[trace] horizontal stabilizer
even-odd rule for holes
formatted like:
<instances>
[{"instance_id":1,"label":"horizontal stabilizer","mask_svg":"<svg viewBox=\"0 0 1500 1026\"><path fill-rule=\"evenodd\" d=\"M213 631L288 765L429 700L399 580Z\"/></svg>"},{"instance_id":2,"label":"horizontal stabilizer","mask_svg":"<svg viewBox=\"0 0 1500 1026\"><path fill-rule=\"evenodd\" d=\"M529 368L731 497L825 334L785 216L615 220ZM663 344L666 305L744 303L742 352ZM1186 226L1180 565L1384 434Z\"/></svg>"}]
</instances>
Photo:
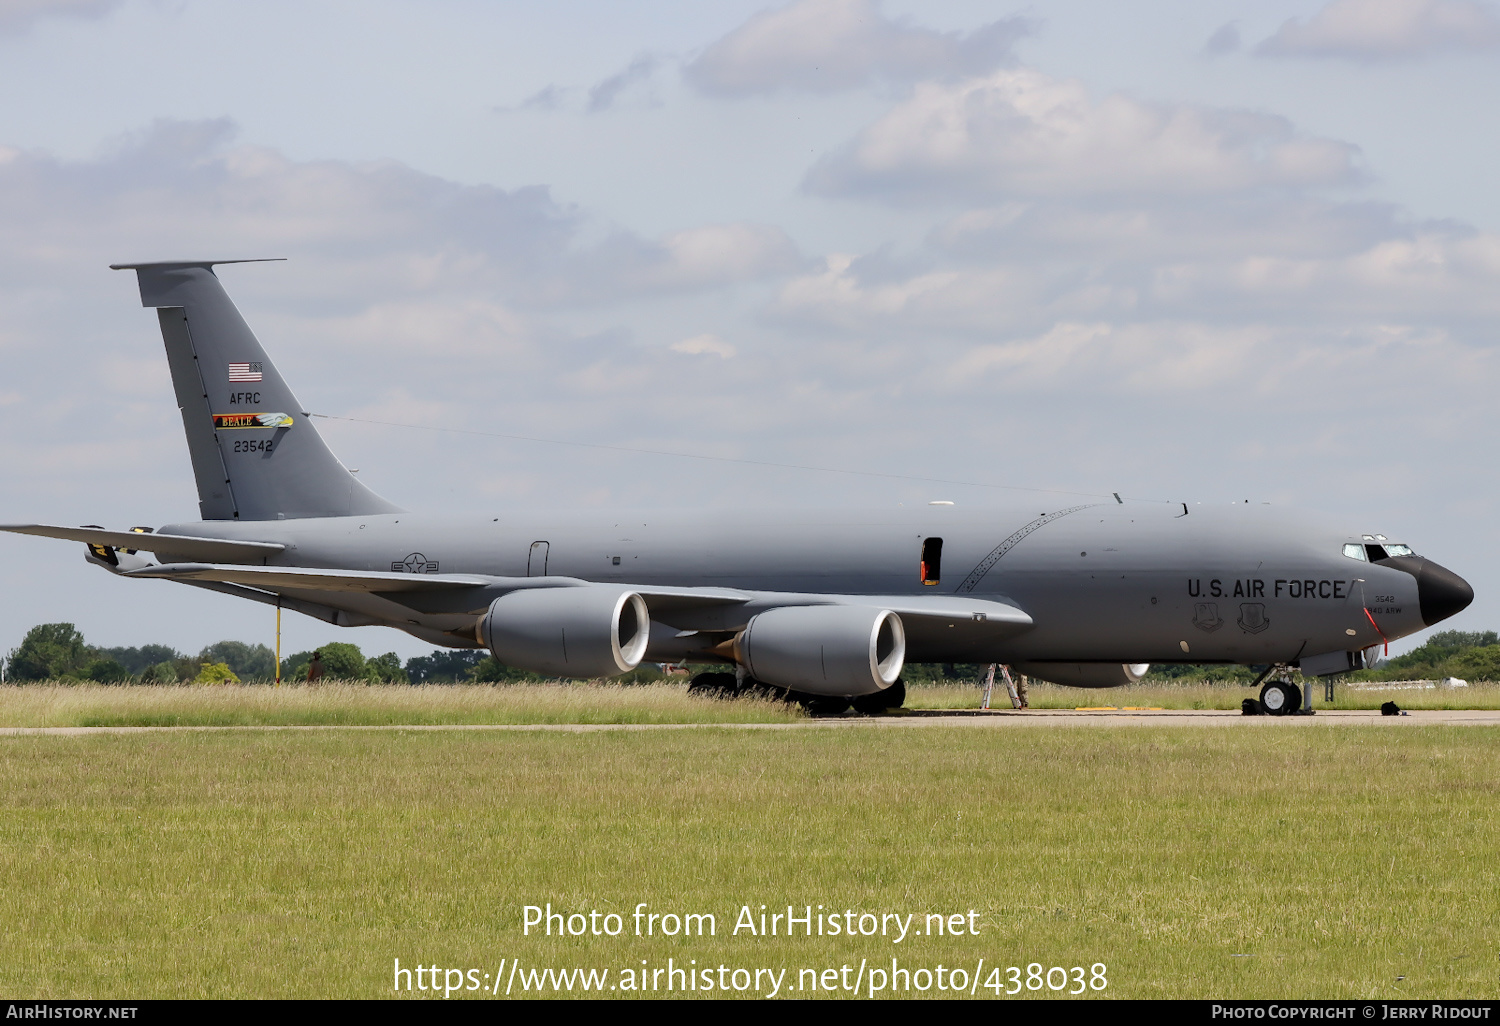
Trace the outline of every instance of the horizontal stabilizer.
<instances>
[{"instance_id":1,"label":"horizontal stabilizer","mask_svg":"<svg viewBox=\"0 0 1500 1026\"><path fill-rule=\"evenodd\" d=\"M204 538L189 536L109 530L81 527L75 528L33 524L0 525L0 531L47 537L121 549L143 550L156 553L169 552L174 556L218 561L259 560L283 551L285 546L278 543Z\"/></svg>"}]
</instances>

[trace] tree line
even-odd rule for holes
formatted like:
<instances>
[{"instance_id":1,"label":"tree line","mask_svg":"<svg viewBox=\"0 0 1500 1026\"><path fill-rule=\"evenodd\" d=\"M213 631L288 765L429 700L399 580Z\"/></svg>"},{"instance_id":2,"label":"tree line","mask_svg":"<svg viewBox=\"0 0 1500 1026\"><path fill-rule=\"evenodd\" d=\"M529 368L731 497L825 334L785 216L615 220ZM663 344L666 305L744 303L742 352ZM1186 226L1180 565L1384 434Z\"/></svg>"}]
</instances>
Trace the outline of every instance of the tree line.
<instances>
[{"instance_id":1,"label":"tree line","mask_svg":"<svg viewBox=\"0 0 1500 1026\"><path fill-rule=\"evenodd\" d=\"M0 664L0 677L11 683L87 681L110 684L266 682L276 679L276 659L271 647L226 639L205 647L196 655L187 655L165 645L108 648L89 645L73 623L56 623L34 626ZM354 643L331 642L318 649L325 679L386 683L432 684L525 682L554 679L504 665L481 650L439 650L401 662L395 652L366 657ZM1500 680L1500 633L1449 631L1438 632L1414 651L1381 662L1376 668L1348 675L1348 679L1372 681L1455 677L1475 681ZM1249 685L1264 667L1220 665L1169 664L1153 666L1144 683L1220 683ZM985 668L978 664L913 664L902 672L907 684L970 683L981 677ZM280 664L283 681L305 681L314 650L289 654ZM665 676L648 663L620 679L624 683L645 683Z\"/></svg>"},{"instance_id":2,"label":"tree line","mask_svg":"<svg viewBox=\"0 0 1500 1026\"><path fill-rule=\"evenodd\" d=\"M1493 631L1472 632L1448 630L1435 633L1421 646L1403 655L1382 659L1372 668L1345 675L1339 679L1361 682L1412 680L1438 680L1453 677L1468 681L1500 681L1500 633ZM1217 682L1249 685L1264 668L1227 665L1166 664L1153 667L1144 682L1177 683Z\"/></svg>"},{"instance_id":3,"label":"tree line","mask_svg":"<svg viewBox=\"0 0 1500 1026\"><path fill-rule=\"evenodd\" d=\"M1493 631L1469 632L1450 630L1433 634L1422 646L1403 655L1382 660L1373 668L1346 675L1340 679L1377 682L1418 679L1437 680L1453 677L1469 681L1500 681L1500 633ZM1153 664L1142 684L1191 684L1208 683L1247 686L1254 682L1266 667L1223 664ZM982 677L986 667L980 664L908 664L902 671L906 684L969 684Z\"/></svg>"},{"instance_id":4,"label":"tree line","mask_svg":"<svg viewBox=\"0 0 1500 1026\"><path fill-rule=\"evenodd\" d=\"M1382 661L1376 668L1349 675L1351 680L1368 680L1439 679L1454 677L1470 681L1500 681L1500 634L1494 631L1470 632L1449 630L1433 634L1423 645L1401 656Z\"/></svg>"},{"instance_id":5,"label":"tree line","mask_svg":"<svg viewBox=\"0 0 1500 1026\"><path fill-rule=\"evenodd\" d=\"M193 656L164 645L150 644L137 647L103 647L90 645L73 623L53 623L34 626L2 662L4 679L10 683L86 681L109 684L153 684L267 682L275 679L277 666L274 650L265 645L226 640L209 645ZM403 661L393 652L366 657L354 643L332 642L317 648L325 679L387 683L434 684L546 679L505 666L478 650L439 650ZM280 663L283 681L306 680L314 649L288 655Z\"/></svg>"}]
</instances>

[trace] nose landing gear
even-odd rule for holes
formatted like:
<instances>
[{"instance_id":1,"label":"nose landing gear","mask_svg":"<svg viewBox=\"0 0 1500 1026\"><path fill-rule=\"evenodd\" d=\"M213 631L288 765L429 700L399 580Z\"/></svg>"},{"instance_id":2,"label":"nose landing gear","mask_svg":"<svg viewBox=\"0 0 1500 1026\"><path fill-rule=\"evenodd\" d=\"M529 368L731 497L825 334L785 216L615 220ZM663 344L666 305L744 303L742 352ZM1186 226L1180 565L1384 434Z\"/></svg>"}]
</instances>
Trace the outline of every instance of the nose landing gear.
<instances>
[{"instance_id":1,"label":"nose landing gear","mask_svg":"<svg viewBox=\"0 0 1500 1026\"><path fill-rule=\"evenodd\" d=\"M1313 715L1312 702L1312 678L1307 678L1303 686L1299 687L1287 679L1288 671L1285 664L1272 664L1261 676L1261 681L1275 672L1279 679L1269 681L1261 688L1259 701L1248 699L1243 703L1246 715Z\"/></svg>"},{"instance_id":2,"label":"nose landing gear","mask_svg":"<svg viewBox=\"0 0 1500 1026\"><path fill-rule=\"evenodd\" d=\"M1287 715L1295 713L1301 704L1302 697L1301 691L1297 686L1285 681L1272 681L1265 684L1260 693L1260 703L1267 715Z\"/></svg>"}]
</instances>

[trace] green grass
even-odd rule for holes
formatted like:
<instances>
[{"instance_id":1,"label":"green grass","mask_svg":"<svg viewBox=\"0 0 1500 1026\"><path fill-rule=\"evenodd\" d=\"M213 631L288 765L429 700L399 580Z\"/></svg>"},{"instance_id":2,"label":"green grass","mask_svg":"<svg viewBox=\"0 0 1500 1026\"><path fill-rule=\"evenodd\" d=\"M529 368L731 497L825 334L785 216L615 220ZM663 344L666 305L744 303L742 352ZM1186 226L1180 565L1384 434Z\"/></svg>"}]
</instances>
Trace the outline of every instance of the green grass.
<instances>
[{"instance_id":1,"label":"green grass","mask_svg":"<svg viewBox=\"0 0 1500 1026\"><path fill-rule=\"evenodd\" d=\"M537 724L791 723L806 719L799 709L768 701L719 701L687 695L684 681L631 686L604 683L410 686L327 683L310 686L117 686L78 684L0 686L0 727L126 726L355 726ZM1087 690L1033 682L1028 699L1033 709L1069 709L1095 706L1238 710L1243 699L1259 693L1248 688L1197 683L1170 685L1144 683L1119 689ZM1324 703L1321 684L1314 684L1315 709L1378 709L1388 699L1410 709L1500 709L1500 684L1476 684L1463 689L1405 690L1358 690L1339 684L1335 704ZM908 710L977 709L981 693L976 683L916 685L908 689ZM997 685L991 703L994 708L1010 707L1003 688Z\"/></svg>"},{"instance_id":2,"label":"green grass","mask_svg":"<svg viewBox=\"0 0 1500 1026\"><path fill-rule=\"evenodd\" d=\"M620 724L793 722L803 718L799 710L766 701L717 702L687 695L685 683L627 686L604 684L551 684L406 686L324 683L316 685L187 686L25 685L0 687L0 726L211 726L513 724Z\"/></svg>"},{"instance_id":3,"label":"green grass","mask_svg":"<svg viewBox=\"0 0 1500 1026\"><path fill-rule=\"evenodd\" d=\"M750 731L724 730L569 733L379 731L219 732L0 737L0 991L19 997L379 997L391 994L393 960L491 971L505 957L527 966L629 968L697 958L699 966L821 968L900 958L904 967L1108 964L1109 997L1500 997L1496 934L1500 926L1500 731L1489 728L1324 728L1291 731L1135 728ZM979 911L979 937L757 939L727 936L739 906L768 904L904 913ZM716 912L720 935L703 939L522 937L521 906L548 903L565 910Z\"/></svg>"},{"instance_id":4,"label":"green grass","mask_svg":"<svg viewBox=\"0 0 1500 1026\"><path fill-rule=\"evenodd\" d=\"M1207 684L1199 682L1168 684L1148 682L1113 689L1079 689L1038 682L1031 682L1027 701L1032 709L1068 709L1103 706L1214 710L1239 710L1244 699L1259 696L1259 689L1229 684ZM1454 710L1461 709L1500 709L1500 683L1482 682L1463 688L1412 689L1363 684L1356 688L1340 682L1335 687L1335 702L1325 702L1322 681L1313 682L1313 705L1314 709L1377 710L1385 701L1394 701L1404 709ZM916 686L908 689L907 708L929 710L978 708L981 691L976 682ZM1011 707L1002 683L995 684L990 707L1003 709Z\"/></svg>"}]
</instances>

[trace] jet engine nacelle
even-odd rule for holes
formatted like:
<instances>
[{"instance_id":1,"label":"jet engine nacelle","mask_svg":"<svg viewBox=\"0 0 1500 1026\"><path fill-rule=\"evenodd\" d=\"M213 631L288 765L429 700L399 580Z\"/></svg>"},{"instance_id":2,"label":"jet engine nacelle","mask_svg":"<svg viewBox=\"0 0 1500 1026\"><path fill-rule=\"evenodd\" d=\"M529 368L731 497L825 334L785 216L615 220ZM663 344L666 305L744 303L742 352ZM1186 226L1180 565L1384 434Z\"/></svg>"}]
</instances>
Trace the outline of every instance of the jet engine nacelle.
<instances>
[{"instance_id":1,"label":"jet engine nacelle","mask_svg":"<svg viewBox=\"0 0 1500 1026\"><path fill-rule=\"evenodd\" d=\"M897 682L905 660L905 637L901 619L892 611L869 607L820 605L775 608L754 616L735 640L735 655L752 677L763 682L816 695L857 696L878 692Z\"/></svg>"},{"instance_id":2,"label":"jet engine nacelle","mask_svg":"<svg viewBox=\"0 0 1500 1026\"><path fill-rule=\"evenodd\" d=\"M1032 662L1012 664L1012 670L1053 683L1082 688L1106 688L1122 686L1136 683L1148 672L1150 664L1069 663L1061 662Z\"/></svg>"},{"instance_id":3,"label":"jet engine nacelle","mask_svg":"<svg viewBox=\"0 0 1500 1026\"><path fill-rule=\"evenodd\" d=\"M645 653L651 629L647 607L641 596L627 589L603 585L519 590L497 598L478 622L477 636L503 664L535 672L575 678L608 677L627 672L639 665Z\"/></svg>"}]
</instances>

